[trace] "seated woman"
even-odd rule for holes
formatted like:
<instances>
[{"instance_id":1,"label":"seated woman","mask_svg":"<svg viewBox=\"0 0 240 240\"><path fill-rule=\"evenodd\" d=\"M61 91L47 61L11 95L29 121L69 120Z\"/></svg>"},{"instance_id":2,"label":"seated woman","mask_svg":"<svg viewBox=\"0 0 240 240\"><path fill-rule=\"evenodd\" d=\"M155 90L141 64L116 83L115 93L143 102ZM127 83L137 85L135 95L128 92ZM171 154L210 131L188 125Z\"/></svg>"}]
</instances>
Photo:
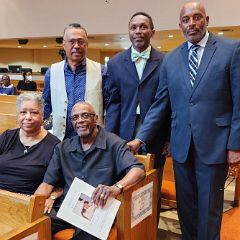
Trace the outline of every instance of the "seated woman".
<instances>
[{"instance_id":1,"label":"seated woman","mask_svg":"<svg viewBox=\"0 0 240 240\"><path fill-rule=\"evenodd\" d=\"M32 81L32 76L31 72L23 72L23 80L20 80L18 83L17 88L18 90L27 91L36 91L37 89L37 87L36 82Z\"/></svg>"},{"instance_id":2,"label":"seated woman","mask_svg":"<svg viewBox=\"0 0 240 240\"><path fill-rule=\"evenodd\" d=\"M16 103L17 111L17 121L20 127L16 129L8 130L0 135L0 189L23 194L30 195L34 193L43 180L44 175L51 159L55 145L60 142L59 139L47 131L42 127L43 117L44 101L40 95L36 93L25 93L18 96Z\"/></svg>"}]
</instances>

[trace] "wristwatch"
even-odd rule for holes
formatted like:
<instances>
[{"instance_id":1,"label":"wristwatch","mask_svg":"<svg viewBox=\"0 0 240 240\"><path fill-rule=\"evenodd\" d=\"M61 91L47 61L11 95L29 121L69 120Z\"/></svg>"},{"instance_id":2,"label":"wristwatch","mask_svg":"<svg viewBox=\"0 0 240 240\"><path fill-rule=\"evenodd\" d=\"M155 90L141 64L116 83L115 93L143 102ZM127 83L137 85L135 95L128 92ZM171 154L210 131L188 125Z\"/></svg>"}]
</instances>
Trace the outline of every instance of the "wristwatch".
<instances>
[{"instance_id":1,"label":"wristwatch","mask_svg":"<svg viewBox=\"0 0 240 240\"><path fill-rule=\"evenodd\" d=\"M121 184L117 183L113 185L117 187L121 190L120 195L123 191L123 186Z\"/></svg>"},{"instance_id":2,"label":"wristwatch","mask_svg":"<svg viewBox=\"0 0 240 240\"><path fill-rule=\"evenodd\" d=\"M57 198L56 196L52 195L50 195L50 198L54 200L58 199Z\"/></svg>"}]
</instances>

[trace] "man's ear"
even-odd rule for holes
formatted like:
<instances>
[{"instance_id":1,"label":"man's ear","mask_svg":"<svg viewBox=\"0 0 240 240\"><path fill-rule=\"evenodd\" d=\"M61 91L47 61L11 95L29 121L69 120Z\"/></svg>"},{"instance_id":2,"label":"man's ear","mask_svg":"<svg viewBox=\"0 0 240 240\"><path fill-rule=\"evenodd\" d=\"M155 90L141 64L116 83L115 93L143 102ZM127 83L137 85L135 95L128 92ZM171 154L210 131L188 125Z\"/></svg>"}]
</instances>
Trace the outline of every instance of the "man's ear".
<instances>
[{"instance_id":1,"label":"man's ear","mask_svg":"<svg viewBox=\"0 0 240 240\"><path fill-rule=\"evenodd\" d=\"M152 33L151 38L153 38L155 34L155 30L152 30Z\"/></svg>"},{"instance_id":2,"label":"man's ear","mask_svg":"<svg viewBox=\"0 0 240 240\"><path fill-rule=\"evenodd\" d=\"M209 24L209 16L207 16L206 19L206 26L210 25Z\"/></svg>"},{"instance_id":3,"label":"man's ear","mask_svg":"<svg viewBox=\"0 0 240 240\"><path fill-rule=\"evenodd\" d=\"M97 124L98 120L98 115L95 115L95 124Z\"/></svg>"}]
</instances>

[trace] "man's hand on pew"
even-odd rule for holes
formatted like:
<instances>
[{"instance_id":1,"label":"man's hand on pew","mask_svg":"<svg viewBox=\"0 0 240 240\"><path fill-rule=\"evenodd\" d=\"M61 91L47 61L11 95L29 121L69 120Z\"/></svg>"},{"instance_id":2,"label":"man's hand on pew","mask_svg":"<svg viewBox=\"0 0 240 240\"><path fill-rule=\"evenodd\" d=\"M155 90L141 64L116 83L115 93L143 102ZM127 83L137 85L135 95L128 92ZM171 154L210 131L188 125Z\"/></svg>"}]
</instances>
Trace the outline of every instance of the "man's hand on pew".
<instances>
[{"instance_id":1,"label":"man's hand on pew","mask_svg":"<svg viewBox=\"0 0 240 240\"><path fill-rule=\"evenodd\" d=\"M163 148L162 155L166 156L164 157L166 158L171 156L170 151L170 142L165 142Z\"/></svg>"},{"instance_id":2,"label":"man's hand on pew","mask_svg":"<svg viewBox=\"0 0 240 240\"><path fill-rule=\"evenodd\" d=\"M127 143L128 146L131 151L134 155L137 154L137 149L141 146L142 142L140 140L136 139L133 140Z\"/></svg>"}]
</instances>

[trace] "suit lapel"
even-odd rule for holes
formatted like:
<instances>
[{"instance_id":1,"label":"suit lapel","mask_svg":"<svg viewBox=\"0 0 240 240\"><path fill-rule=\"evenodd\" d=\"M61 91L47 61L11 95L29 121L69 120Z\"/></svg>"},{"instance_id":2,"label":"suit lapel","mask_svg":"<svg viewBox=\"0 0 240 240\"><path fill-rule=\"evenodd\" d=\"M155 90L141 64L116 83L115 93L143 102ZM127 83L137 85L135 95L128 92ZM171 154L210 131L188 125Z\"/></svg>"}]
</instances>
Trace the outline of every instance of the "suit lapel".
<instances>
[{"instance_id":1,"label":"suit lapel","mask_svg":"<svg viewBox=\"0 0 240 240\"><path fill-rule=\"evenodd\" d=\"M216 39L215 41L215 36L213 35L209 32L209 38L205 47L204 51L200 64L196 77L195 82L192 89L192 95L202 79L208 67L211 60L216 49L216 44L215 46Z\"/></svg>"},{"instance_id":2,"label":"suit lapel","mask_svg":"<svg viewBox=\"0 0 240 240\"><path fill-rule=\"evenodd\" d=\"M140 83L141 82L143 82L154 70L158 65L158 62L159 58L156 54L157 49L156 51L155 49L151 47L151 50L150 57L147 62L144 69Z\"/></svg>"},{"instance_id":3,"label":"suit lapel","mask_svg":"<svg viewBox=\"0 0 240 240\"><path fill-rule=\"evenodd\" d=\"M186 84L189 91L190 92L192 91L192 87L190 81L189 67L188 62L188 46L187 42L185 42L182 47L181 56L181 66L184 79Z\"/></svg>"},{"instance_id":4,"label":"suit lapel","mask_svg":"<svg viewBox=\"0 0 240 240\"><path fill-rule=\"evenodd\" d=\"M135 64L136 63L132 62L131 57L131 47L126 51L125 60L125 66L127 70L138 83L139 83L139 77L136 69Z\"/></svg>"}]
</instances>

